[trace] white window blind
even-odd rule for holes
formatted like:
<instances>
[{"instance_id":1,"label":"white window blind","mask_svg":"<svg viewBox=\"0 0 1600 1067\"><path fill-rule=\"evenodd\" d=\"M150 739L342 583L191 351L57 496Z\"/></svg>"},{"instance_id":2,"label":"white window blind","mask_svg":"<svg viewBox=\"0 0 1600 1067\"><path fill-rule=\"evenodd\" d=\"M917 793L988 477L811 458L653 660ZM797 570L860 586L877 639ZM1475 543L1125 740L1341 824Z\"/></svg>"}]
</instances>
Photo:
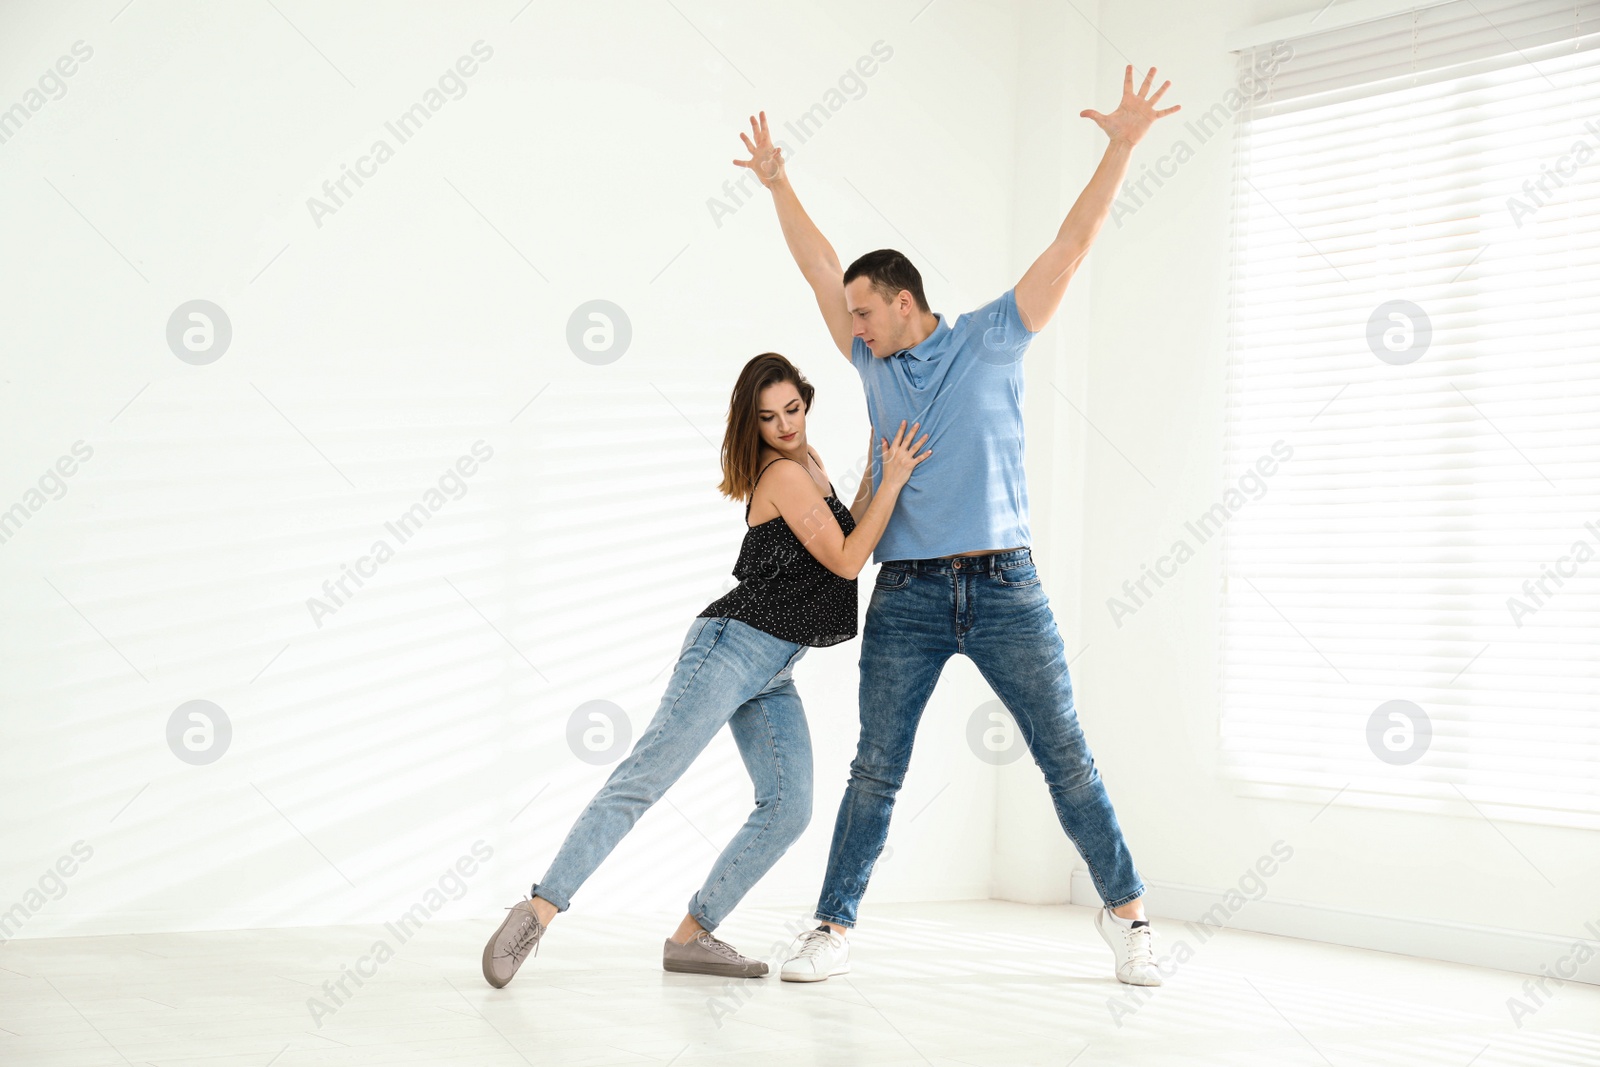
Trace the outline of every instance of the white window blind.
<instances>
[{"instance_id":1,"label":"white window blind","mask_svg":"<svg viewBox=\"0 0 1600 1067\"><path fill-rule=\"evenodd\" d=\"M1600 828L1600 3L1474 0L1442 4L1238 53L1254 94L1237 117L1228 406L1225 427L1225 484L1240 488L1224 527L1220 720L1223 763L1244 793Z\"/></svg>"}]
</instances>

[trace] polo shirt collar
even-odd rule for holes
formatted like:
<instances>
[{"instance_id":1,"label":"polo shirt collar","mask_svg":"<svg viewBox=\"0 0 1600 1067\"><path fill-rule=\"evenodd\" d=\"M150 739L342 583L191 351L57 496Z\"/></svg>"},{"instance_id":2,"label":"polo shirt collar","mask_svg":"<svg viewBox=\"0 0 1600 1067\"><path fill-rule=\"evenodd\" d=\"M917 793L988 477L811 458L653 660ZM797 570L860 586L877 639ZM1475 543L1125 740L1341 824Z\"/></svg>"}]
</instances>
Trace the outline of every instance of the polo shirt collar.
<instances>
[{"instance_id":1,"label":"polo shirt collar","mask_svg":"<svg viewBox=\"0 0 1600 1067\"><path fill-rule=\"evenodd\" d=\"M920 361L926 361L935 357L942 346L945 335L949 333L949 327L941 314L934 313L937 320L936 326L933 332L921 342L909 349L903 349L895 353L896 356L909 356Z\"/></svg>"}]
</instances>

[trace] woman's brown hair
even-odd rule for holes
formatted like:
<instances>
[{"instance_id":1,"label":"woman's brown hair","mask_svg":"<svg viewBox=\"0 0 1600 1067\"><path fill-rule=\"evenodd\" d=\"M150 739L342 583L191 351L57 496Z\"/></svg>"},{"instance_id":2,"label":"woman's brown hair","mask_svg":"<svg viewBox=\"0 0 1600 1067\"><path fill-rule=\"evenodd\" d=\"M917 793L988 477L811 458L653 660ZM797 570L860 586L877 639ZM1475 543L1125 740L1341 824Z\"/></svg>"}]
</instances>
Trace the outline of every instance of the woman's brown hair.
<instances>
[{"instance_id":1,"label":"woman's brown hair","mask_svg":"<svg viewBox=\"0 0 1600 1067\"><path fill-rule=\"evenodd\" d=\"M767 351L751 359L743 368L733 388L721 452L723 478L718 488L727 497L741 502L750 498L758 473L757 466L762 445L758 419L760 397L765 388L785 381L795 386L808 414L814 394L814 388L793 364L780 354Z\"/></svg>"}]
</instances>

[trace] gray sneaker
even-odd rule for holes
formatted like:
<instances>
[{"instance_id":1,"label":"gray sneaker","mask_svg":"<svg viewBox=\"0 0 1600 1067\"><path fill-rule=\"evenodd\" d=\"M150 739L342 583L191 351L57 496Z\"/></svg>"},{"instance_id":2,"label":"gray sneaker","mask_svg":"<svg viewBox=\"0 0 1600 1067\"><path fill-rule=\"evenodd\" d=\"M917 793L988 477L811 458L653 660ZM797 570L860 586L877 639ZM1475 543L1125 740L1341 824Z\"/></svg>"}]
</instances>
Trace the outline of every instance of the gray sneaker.
<instances>
[{"instance_id":1,"label":"gray sneaker","mask_svg":"<svg viewBox=\"0 0 1600 1067\"><path fill-rule=\"evenodd\" d=\"M512 978L531 950L535 953L546 927L535 917L530 897L507 909L510 913L485 946L482 957L482 970L486 981L496 988L504 987Z\"/></svg>"},{"instance_id":2,"label":"gray sneaker","mask_svg":"<svg viewBox=\"0 0 1600 1067\"><path fill-rule=\"evenodd\" d=\"M664 942L663 965L667 971L739 978L753 978L766 976L769 968L765 962L742 955L730 945L716 938L710 932L702 932L686 944L678 944L669 938Z\"/></svg>"}]
</instances>

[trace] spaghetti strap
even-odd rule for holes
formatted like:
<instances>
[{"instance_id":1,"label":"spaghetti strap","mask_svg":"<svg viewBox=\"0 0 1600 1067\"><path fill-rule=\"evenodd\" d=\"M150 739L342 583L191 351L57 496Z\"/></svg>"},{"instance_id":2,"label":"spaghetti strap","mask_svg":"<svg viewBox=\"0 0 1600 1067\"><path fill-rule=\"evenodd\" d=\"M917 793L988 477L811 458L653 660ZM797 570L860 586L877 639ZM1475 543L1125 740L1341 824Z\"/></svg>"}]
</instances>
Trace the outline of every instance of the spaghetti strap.
<instances>
[{"instance_id":1,"label":"spaghetti strap","mask_svg":"<svg viewBox=\"0 0 1600 1067\"><path fill-rule=\"evenodd\" d=\"M756 487L767 469L778 462L788 459L788 457L779 456L762 467L751 486L750 497L747 501L746 508L746 519L748 520L750 509L753 502ZM791 462L799 462L794 460L788 460Z\"/></svg>"},{"instance_id":2,"label":"spaghetti strap","mask_svg":"<svg viewBox=\"0 0 1600 1067\"><path fill-rule=\"evenodd\" d=\"M816 454L815 450L808 446L808 452L811 458L815 460L820 468L822 465L821 458ZM833 498L837 499L837 493L830 478L828 485L829 491L828 495Z\"/></svg>"},{"instance_id":3,"label":"spaghetti strap","mask_svg":"<svg viewBox=\"0 0 1600 1067\"><path fill-rule=\"evenodd\" d=\"M788 457L779 457L774 459L764 466L758 474L756 479L752 484L752 492L764 474L766 469L768 469L774 464L782 461Z\"/></svg>"}]
</instances>

